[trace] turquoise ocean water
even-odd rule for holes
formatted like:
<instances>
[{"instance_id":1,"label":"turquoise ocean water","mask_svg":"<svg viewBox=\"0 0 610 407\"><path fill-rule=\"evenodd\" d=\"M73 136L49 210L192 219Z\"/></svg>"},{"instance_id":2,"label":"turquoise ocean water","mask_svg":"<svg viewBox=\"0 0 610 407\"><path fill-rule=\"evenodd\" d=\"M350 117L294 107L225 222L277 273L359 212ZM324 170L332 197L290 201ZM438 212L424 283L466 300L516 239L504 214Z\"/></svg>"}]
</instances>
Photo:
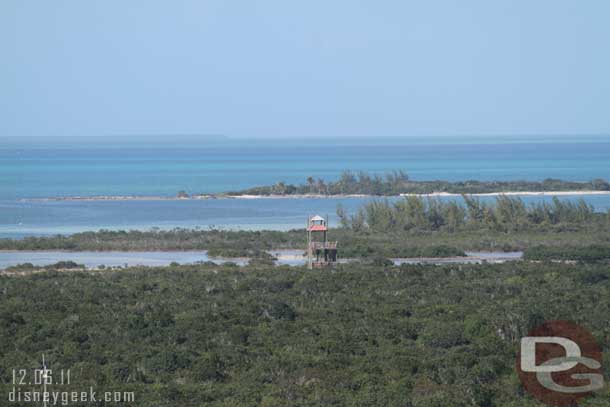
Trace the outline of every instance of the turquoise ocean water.
<instances>
[{"instance_id":1,"label":"turquoise ocean water","mask_svg":"<svg viewBox=\"0 0 610 407\"><path fill-rule=\"evenodd\" d=\"M283 181L291 183L303 182L307 176L334 180L344 169L363 170L377 174L400 168L417 180L443 179L448 180L540 180L547 178L584 181L596 178L610 179L610 137L595 137L445 138L423 139L414 138L366 140L340 139L282 140L245 140L217 137L197 141L166 138L164 142L145 138L96 142L42 139L38 140L0 139L0 237L20 237L106 228L117 229L140 229L182 227L223 227L253 229L283 229L301 226L307 214L316 212L333 215L338 201L355 210L365 199L307 199L103 202L55 201L42 202L28 200L34 198L106 195L174 196L181 189L193 194L233 190ZM586 200L602 211L610 207L609 196L586 196ZM534 197L526 200L548 199Z\"/></svg>"}]
</instances>

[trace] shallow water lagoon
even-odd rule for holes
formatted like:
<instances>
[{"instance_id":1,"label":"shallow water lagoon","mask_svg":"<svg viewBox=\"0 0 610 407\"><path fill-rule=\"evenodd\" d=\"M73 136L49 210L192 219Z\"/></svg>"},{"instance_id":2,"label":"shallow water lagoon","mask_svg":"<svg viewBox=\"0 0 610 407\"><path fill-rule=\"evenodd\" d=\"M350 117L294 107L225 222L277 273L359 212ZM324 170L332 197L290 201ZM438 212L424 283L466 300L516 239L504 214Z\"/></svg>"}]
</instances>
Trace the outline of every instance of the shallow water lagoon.
<instances>
[{"instance_id":1,"label":"shallow water lagoon","mask_svg":"<svg viewBox=\"0 0 610 407\"><path fill-rule=\"evenodd\" d=\"M120 252L116 251L100 252L37 251L0 251L0 270L17 264L30 263L36 266L50 265L62 261L73 261L86 267L92 269L102 266L111 267L148 266L166 266L174 262L181 264L193 264L210 261L219 264L231 262L241 265L247 264L248 258L212 258L208 256L207 251L176 251ZM396 258L391 260L396 264L455 264L491 262L496 263L507 261L518 260L522 257L522 252L511 252L507 253L495 252L468 252L466 257L444 258ZM276 265L302 266L306 263L303 250L276 250L269 253L277 258ZM344 263L358 260L352 259L339 259L339 262Z\"/></svg>"}]
</instances>

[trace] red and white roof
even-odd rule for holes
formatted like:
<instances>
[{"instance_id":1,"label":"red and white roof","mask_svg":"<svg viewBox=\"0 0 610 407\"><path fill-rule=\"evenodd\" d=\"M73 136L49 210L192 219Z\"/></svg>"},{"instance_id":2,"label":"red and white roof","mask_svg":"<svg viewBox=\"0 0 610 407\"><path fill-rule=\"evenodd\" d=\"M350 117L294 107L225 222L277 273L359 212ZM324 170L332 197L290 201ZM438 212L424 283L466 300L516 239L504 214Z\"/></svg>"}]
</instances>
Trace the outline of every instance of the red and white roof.
<instances>
[{"instance_id":1,"label":"red and white roof","mask_svg":"<svg viewBox=\"0 0 610 407\"><path fill-rule=\"evenodd\" d=\"M328 231L327 227L325 218L324 218L319 215L315 215L309 219L309 222L308 231Z\"/></svg>"}]
</instances>

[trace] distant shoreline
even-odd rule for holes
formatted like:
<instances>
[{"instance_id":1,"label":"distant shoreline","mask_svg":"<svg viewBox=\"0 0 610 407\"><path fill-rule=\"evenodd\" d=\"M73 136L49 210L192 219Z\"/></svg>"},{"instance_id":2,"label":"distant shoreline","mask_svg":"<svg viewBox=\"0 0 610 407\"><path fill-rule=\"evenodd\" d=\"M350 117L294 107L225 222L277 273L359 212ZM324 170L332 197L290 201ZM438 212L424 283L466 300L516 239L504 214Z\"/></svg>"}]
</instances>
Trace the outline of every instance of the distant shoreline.
<instances>
[{"instance_id":1,"label":"distant shoreline","mask_svg":"<svg viewBox=\"0 0 610 407\"><path fill-rule=\"evenodd\" d=\"M252 195L248 194L236 195L215 194L203 195L193 195L189 197L145 196L113 196L109 195L97 196L83 196L61 197L37 198L23 198L19 201L30 202L67 201L182 201L205 200L236 199L248 200L259 199L318 199L383 198L395 198L411 196L420 197L459 197L463 195L478 197L489 197L505 195L508 196L576 196L599 195L610 195L610 191L590 190L578 190L574 191L516 191L494 192L465 194L444 192L422 193L404 193L397 195L344 194L334 194L330 195L322 194L288 194Z\"/></svg>"}]
</instances>

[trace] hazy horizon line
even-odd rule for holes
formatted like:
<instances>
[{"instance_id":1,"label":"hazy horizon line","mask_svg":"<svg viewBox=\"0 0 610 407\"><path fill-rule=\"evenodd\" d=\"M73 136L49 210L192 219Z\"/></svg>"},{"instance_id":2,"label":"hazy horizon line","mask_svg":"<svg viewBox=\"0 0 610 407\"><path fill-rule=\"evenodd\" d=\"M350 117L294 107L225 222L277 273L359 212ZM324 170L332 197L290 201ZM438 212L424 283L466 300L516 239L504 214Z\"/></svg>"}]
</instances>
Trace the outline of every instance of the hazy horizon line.
<instances>
[{"instance_id":1,"label":"hazy horizon line","mask_svg":"<svg viewBox=\"0 0 610 407\"><path fill-rule=\"evenodd\" d=\"M231 141L264 140L295 142L327 140L348 141L369 141L373 142L386 140L393 141L401 140L408 141L442 140L459 141L463 139L489 139L488 141L532 138L541 139L557 138L559 140L569 139L575 142L574 138L584 138L597 139L607 137L610 142L610 133L533 133L507 134L503 133L477 134L466 134L386 135L380 136L318 135L309 137L271 136L254 136L198 133L153 133L149 134L143 133L100 135L96 134L84 136L79 135L0 136L0 141L19 142L35 142L39 141L46 142L76 141L81 142L120 142L141 141L174 143L179 142L195 142L216 140Z\"/></svg>"}]
</instances>

